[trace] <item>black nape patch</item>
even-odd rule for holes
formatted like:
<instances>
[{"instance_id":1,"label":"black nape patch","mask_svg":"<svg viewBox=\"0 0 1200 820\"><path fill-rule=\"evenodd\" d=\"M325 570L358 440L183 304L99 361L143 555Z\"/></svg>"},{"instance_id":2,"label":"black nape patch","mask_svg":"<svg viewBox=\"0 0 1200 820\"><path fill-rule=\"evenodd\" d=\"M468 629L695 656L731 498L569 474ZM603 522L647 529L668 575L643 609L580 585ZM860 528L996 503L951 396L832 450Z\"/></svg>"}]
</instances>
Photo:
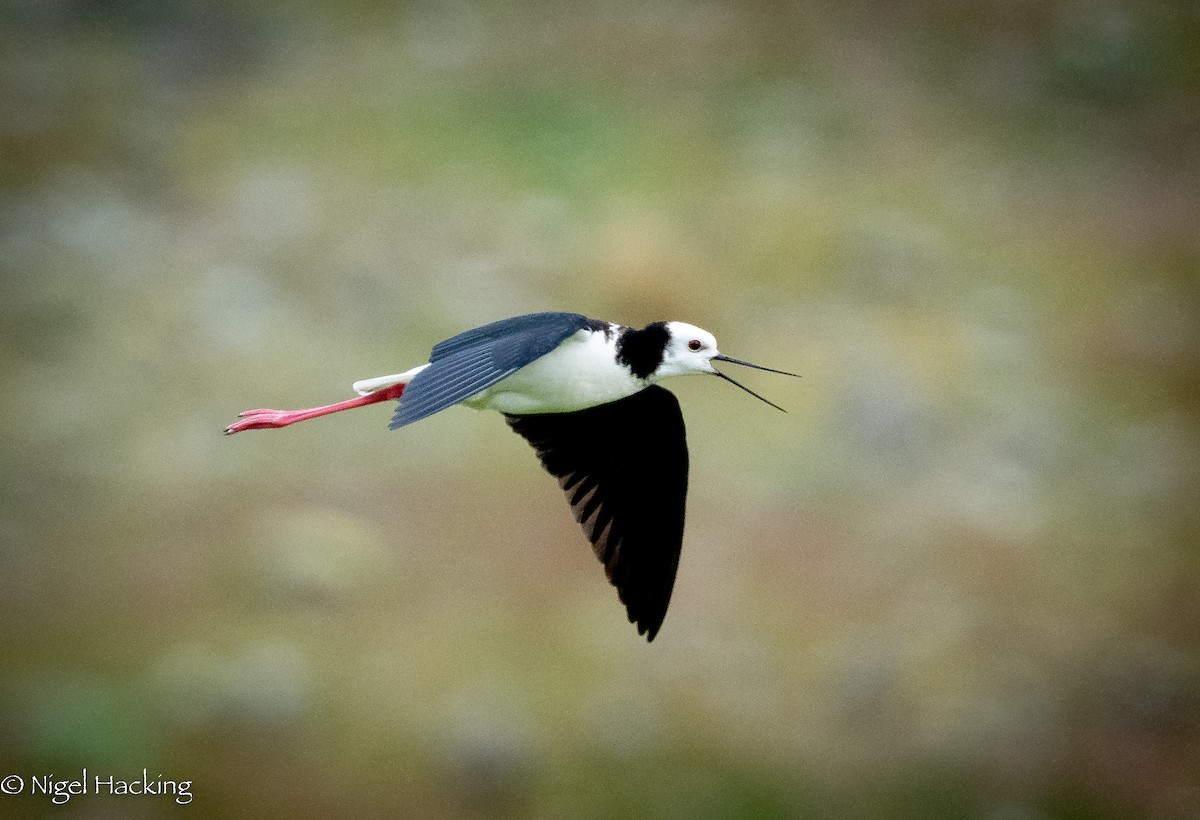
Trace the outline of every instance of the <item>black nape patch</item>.
<instances>
[{"instance_id":1,"label":"black nape patch","mask_svg":"<svg viewBox=\"0 0 1200 820\"><path fill-rule=\"evenodd\" d=\"M656 322L648 325L642 330L627 328L622 331L616 343L616 358L617 362L628 367L635 377L645 379L657 369L663 360L665 348L669 341L670 335L665 322Z\"/></svg>"}]
</instances>

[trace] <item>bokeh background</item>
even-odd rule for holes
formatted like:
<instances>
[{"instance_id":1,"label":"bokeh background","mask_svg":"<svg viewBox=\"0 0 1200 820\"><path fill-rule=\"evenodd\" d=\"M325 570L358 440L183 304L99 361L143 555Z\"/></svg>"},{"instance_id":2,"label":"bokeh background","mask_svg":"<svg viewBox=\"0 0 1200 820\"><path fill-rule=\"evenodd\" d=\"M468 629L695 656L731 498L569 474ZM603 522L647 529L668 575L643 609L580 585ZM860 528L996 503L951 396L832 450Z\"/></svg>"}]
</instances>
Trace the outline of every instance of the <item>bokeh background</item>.
<instances>
[{"instance_id":1,"label":"bokeh background","mask_svg":"<svg viewBox=\"0 0 1200 820\"><path fill-rule=\"evenodd\" d=\"M0 774L148 773L193 781L193 816L1182 818L1200 816L1200 7L1162 0L829 2L226 2L7 0L0 4L0 464ZM687 537L672 609L653 645L635 635L553 482L498 416L455 409L393 434L383 405L274 432L219 435L240 409L315 405L348 397L351 381L420 364L432 343L487 320L552 308L633 324L680 318L713 330L726 353L804 374L799 381L743 370L746 382L791 410L785 416L712 379L679 380L694 462ZM0 798L2 816L159 817L182 811L167 798L76 798L62 808L27 795Z\"/></svg>"}]
</instances>

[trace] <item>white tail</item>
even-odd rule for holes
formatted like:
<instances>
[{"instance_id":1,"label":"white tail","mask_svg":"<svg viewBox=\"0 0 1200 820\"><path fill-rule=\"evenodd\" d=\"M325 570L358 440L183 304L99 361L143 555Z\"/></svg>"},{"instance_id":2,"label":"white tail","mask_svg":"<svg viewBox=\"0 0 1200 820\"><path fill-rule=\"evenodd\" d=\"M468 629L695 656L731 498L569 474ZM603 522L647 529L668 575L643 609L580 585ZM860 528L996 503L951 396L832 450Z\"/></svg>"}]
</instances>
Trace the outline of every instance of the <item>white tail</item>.
<instances>
[{"instance_id":1,"label":"white tail","mask_svg":"<svg viewBox=\"0 0 1200 820\"><path fill-rule=\"evenodd\" d=\"M369 395L383 389L399 384L407 384L418 373L426 368L429 364L424 364L399 374L371 378L353 382L352 389L361 396Z\"/></svg>"}]
</instances>

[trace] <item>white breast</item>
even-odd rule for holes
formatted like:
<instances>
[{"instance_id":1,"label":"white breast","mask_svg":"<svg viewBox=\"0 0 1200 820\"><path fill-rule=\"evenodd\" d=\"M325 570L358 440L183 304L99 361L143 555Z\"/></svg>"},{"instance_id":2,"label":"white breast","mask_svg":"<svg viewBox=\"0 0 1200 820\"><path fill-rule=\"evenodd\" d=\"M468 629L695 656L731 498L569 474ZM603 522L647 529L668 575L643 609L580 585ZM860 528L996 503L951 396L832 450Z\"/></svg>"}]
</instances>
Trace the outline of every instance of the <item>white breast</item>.
<instances>
[{"instance_id":1,"label":"white breast","mask_svg":"<svg viewBox=\"0 0 1200 820\"><path fill-rule=\"evenodd\" d=\"M531 363L497 384L463 402L467 406L479 409L490 409L512 414L527 414L575 411L616 400L633 394L645 388L650 382L634 377L629 369L615 361L616 326L607 336L603 331L581 330L564 341L558 348Z\"/></svg>"}]
</instances>

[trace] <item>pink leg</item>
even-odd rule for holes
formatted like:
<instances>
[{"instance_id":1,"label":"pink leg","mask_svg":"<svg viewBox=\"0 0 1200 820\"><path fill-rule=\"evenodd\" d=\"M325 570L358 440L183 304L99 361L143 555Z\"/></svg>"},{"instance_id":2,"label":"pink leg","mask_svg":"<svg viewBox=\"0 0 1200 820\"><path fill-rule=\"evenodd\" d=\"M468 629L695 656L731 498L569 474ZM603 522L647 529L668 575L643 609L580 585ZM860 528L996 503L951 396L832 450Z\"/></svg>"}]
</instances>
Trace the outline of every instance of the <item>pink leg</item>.
<instances>
[{"instance_id":1,"label":"pink leg","mask_svg":"<svg viewBox=\"0 0 1200 820\"><path fill-rule=\"evenodd\" d=\"M227 436L245 430L279 428L298 422L387 400L400 398L405 386L404 384L397 384L370 394L329 405L301 410L285 411L269 409L258 409L245 411L239 414L241 420L230 425L224 431Z\"/></svg>"}]
</instances>

